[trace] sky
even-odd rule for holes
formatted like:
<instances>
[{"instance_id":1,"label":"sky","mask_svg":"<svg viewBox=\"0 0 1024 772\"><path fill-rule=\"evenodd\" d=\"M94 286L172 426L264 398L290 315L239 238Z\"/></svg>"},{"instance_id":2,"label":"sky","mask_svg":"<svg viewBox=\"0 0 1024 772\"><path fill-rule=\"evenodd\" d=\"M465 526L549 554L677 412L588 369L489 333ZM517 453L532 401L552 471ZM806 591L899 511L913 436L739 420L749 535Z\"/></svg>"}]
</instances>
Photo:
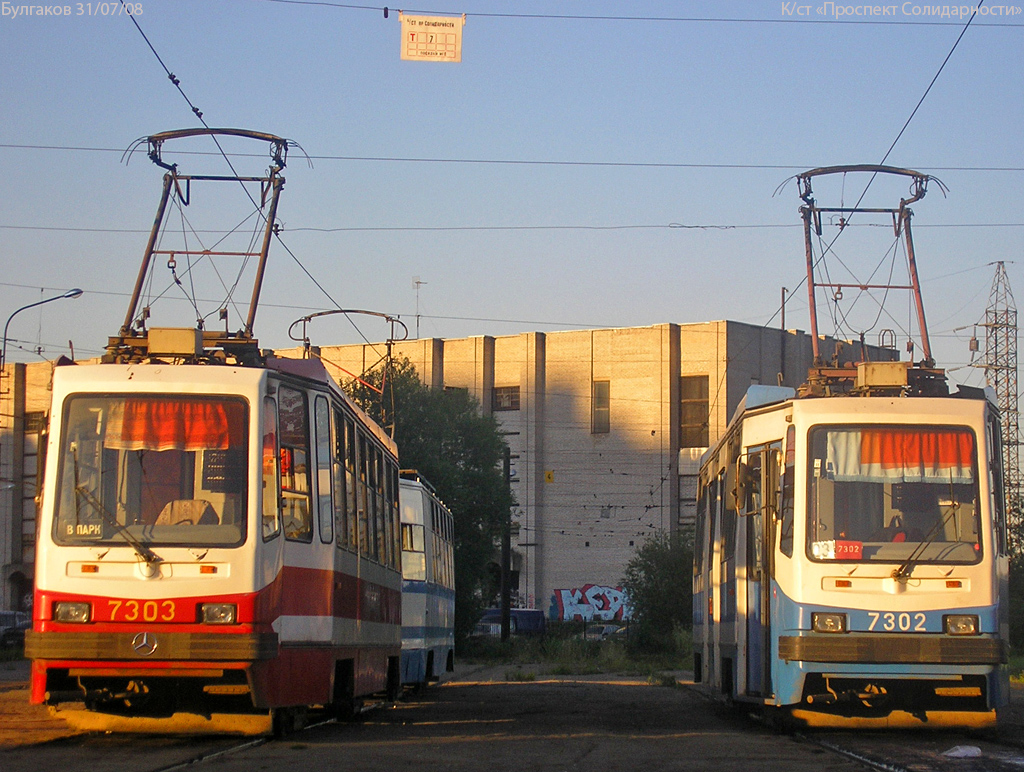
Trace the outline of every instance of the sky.
<instances>
[{"instance_id":1,"label":"sky","mask_svg":"<svg viewBox=\"0 0 1024 772\"><path fill-rule=\"evenodd\" d=\"M46 303L10 318L7 352L10 361L96 356L122 325L159 198L163 172L141 153L123 156L135 140L163 131L200 126L191 102L209 126L253 129L292 139L278 216L282 239L273 243L254 331L263 347L288 346L291 321L333 307L398 315L415 337L454 337L728 319L778 327L783 286L788 289L785 326L809 330L804 244L794 174L822 166L884 163L931 175L927 196L912 206L916 255L935 358L958 383L985 383L969 339L980 339L997 261L1004 261L1011 286L1024 301L1024 16L1018 6L991 6L964 31L966 19L929 15L938 3L897 4L888 16L818 13L832 6L774 2L584 2L467 0L421 5L406 14L465 16L461 63L402 61L400 13L379 6L276 0L142 0L128 17L118 3L71 3L69 15L15 15L9 2L0 18L0 317L78 286L83 297ZM179 255L173 272L157 258L147 296L155 326L218 325L216 308L229 306L228 328L240 328L251 290L251 266L233 257L189 261ZM256 221L248 195L237 183L194 184L188 206L172 206L165 248L245 249ZM835 283L905 283L905 257L886 221L863 216L840 233L834 219L825 223L821 244L835 242L819 268ZM916 333L907 293L846 290L839 302L819 291L819 332L876 341L882 329L892 329L901 350ZM819 205L895 207L908 193L906 178L816 177L813 188ZM321 345L384 339L389 327L376 316L331 316L310 323L310 338ZM228 163L208 137L166 143L162 155L184 174L229 174ZM221 142L239 175L259 176L269 162L262 142L232 139Z\"/></svg>"}]
</instances>

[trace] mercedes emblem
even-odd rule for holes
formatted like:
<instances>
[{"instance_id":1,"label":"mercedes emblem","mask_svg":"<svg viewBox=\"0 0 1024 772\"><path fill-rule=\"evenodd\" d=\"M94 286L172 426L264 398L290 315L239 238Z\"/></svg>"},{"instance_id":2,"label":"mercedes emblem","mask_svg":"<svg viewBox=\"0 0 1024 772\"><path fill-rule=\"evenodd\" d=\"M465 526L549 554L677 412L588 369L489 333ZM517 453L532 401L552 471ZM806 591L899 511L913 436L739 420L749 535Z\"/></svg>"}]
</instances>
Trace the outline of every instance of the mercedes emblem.
<instances>
[{"instance_id":1,"label":"mercedes emblem","mask_svg":"<svg viewBox=\"0 0 1024 772\"><path fill-rule=\"evenodd\" d=\"M141 656L150 656L158 649L158 642L156 637L148 632L138 633L132 640L131 645L134 652Z\"/></svg>"}]
</instances>

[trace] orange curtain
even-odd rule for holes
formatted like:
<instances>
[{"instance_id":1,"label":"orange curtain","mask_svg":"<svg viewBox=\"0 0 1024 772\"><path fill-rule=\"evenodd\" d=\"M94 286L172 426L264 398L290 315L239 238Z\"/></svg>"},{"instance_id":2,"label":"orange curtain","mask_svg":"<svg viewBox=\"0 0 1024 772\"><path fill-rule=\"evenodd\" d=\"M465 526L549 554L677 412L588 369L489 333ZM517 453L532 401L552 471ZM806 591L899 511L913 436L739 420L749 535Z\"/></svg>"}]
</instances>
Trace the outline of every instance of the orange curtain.
<instances>
[{"instance_id":1,"label":"orange curtain","mask_svg":"<svg viewBox=\"0 0 1024 772\"><path fill-rule=\"evenodd\" d=\"M879 464L883 469L929 469L970 468L973 454L973 438L968 432L932 431L923 431L911 429L887 429L883 430L866 430L862 432L861 463L865 465Z\"/></svg>"},{"instance_id":2,"label":"orange curtain","mask_svg":"<svg viewBox=\"0 0 1024 772\"><path fill-rule=\"evenodd\" d=\"M860 456L861 473L870 478L895 479L930 482L971 482L973 474L974 439L970 431L932 430L906 427L908 428L864 429L861 433Z\"/></svg>"},{"instance_id":3,"label":"orange curtain","mask_svg":"<svg viewBox=\"0 0 1024 772\"><path fill-rule=\"evenodd\" d=\"M241 402L207 399L144 397L133 397L125 400L118 430L114 417L108 430L107 447L131 450L198 450L240 448L245 444L246 408Z\"/></svg>"}]
</instances>

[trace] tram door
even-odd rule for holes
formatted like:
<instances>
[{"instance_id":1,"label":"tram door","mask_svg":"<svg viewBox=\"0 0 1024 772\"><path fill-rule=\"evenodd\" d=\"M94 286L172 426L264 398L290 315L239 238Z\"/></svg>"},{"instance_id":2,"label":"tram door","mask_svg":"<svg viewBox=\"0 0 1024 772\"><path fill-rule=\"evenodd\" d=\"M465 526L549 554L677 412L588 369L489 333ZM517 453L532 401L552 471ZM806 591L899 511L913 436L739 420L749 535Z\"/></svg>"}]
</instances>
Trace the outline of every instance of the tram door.
<instances>
[{"instance_id":1,"label":"tram door","mask_svg":"<svg viewBox=\"0 0 1024 772\"><path fill-rule=\"evenodd\" d=\"M779 468L778 457L781 450L781 442L749 449L747 456L746 524L747 532L746 577L746 606L747 694L757 696L771 695L770 646L770 590L772 570L771 558L772 550L771 537L779 486Z\"/></svg>"}]
</instances>

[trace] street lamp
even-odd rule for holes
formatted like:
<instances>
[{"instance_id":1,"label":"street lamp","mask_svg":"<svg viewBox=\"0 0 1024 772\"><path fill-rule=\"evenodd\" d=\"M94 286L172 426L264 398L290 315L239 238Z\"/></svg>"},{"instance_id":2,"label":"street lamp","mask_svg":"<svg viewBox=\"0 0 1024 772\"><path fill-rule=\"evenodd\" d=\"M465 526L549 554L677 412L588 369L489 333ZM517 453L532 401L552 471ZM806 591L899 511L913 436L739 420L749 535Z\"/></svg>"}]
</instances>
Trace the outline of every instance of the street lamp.
<instances>
[{"instance_id":1,"label":"street lamp","mask_svg":"<svg viewBox=\"0 0 1024 772\"><path fill-rule=\"evenodd\" d=\"M0 476L4 480L1 488L3 494L0 500L0 513L4 522L4 537L11 543L10 535L21 531L24 512L20 517L14 507L14 502L23 500L23 476L20 472L16 480L13 473L14 457L5 446L0 448ZM7 364L6 353L9 325L15 316L22 311L61 299L78 298L83 294L83 290L75 288L58 295L29 304L15 310L8 318L4 327L2 343L0 347L0 385L5 377ZM16 425L12 423L1 432L5 445L8 432ZM0 587L3 596L7 596L8 581L5 579ZM23 441L12 437L12 443ZM0 387L0 400L5 392ZM23 541L21 549L25 549ZM19 555L18 562L22 561Z\"/></svg>"},{"instance_id":2,"label":"street lamp","mask_svg":"<svg viewBox=\"0 0 1024 772\"><path fill-rule=\"evenodd\" d=\"M83 294L83 290L79 288L74 288L62 294L26 305L14 311L8 318L4 328L2 344L2 348L0 348L0 374L3 374L3 368L7 365L6 354L6 349L8 338L8 329L11 322L16 315L22 311L51 302L58 300L78 298Z\"/></svg>"}]
</instances>

